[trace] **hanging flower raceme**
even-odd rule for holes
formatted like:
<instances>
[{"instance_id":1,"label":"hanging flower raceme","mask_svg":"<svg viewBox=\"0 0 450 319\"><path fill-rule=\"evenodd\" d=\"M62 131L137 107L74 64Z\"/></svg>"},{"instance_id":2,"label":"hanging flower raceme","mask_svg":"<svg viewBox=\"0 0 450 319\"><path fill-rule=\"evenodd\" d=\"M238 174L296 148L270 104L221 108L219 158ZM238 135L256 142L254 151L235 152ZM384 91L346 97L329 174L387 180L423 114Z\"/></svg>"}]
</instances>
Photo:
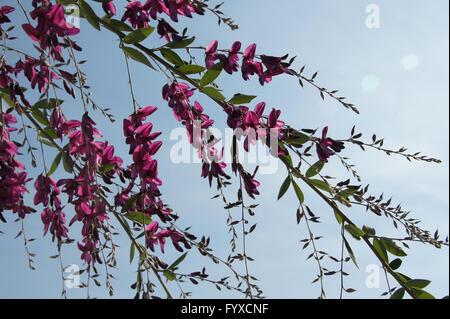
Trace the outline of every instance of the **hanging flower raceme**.
<instances>
[{"instance_id":1,"label":"hanging flower raceme","mask_svg":"<svg viewBox=\"0 0 450 319\"><path fill-rule=\"evenodd\" d=\"M22 27L29 37L40 44L40 47L44 50L50 47L51 54L54 59L60 61L64 61L61 55L61 44L58 37L65 37L75 35L79 33L79 29L67 23L65 17L63 5L53 5L48 1L43 1L39 7L38 3L41 1L33 1L33 5L35 8L30 14L33 20L37 20L38 24L35 28L30 24L23 24Z\"/></svg>"},{"instance_id":2,"label":"hanging flower raceme","mask_svg":"<svg viewBox=\"0 0 450 319\"><path fill-rule=\"evenodd\" d=\"M74 179L65 179L58 181L57 186L63 186L63 192L67 194L69 198L69 203L73 204L75 209L76 214L70 222L71 226L76 220L83 224L82 232L83 238L82 242L77 245L82 252L82 259L88 263L101 262L98 253L98 242L99 240L98 229L102 227L102 222L108 219L105 201L99 195L99 186L95 175L99 174L103 176L104 180L108 182L116 174L121 174L122 159L118 156L114 156L114 147L108 143L108 141L103 142L94 140L102 137L100 131L95 127L96 123L85 113L82 118L81 123L75 121L71 123L72 128L77 127L69 136L69 146L68 151L69 155L74 156L86 163ZM61 121L56 114L54 122L60 125Z\"/></svg>"},{"instance_id":3,"label":"hanging flower raceme","mask_svg":"<svg viewBox=\"0 0 450 319\"><path fill-rule=\"evenodd\" d=\"M169 86L168 84L163 87L162 95L165 100L169 102L169 106L172 108L176 119L180 122L183 120L187 121L192 119L193 117L192 113L190 109L190 102L189 98L193 96L195 89L191 89L187 84L180 82L174 82Z\"/></svg>"},{"instance_id":4,"label":"hanging flower raceme","mask_svg":"<svg viewBox=\"0 0 450 319\"><path fill-rule=\"evenodd\" d=\"M126 138L126 142L130 147L130 155L132 153L133 163L127 167L129 170L124 175L131 180L128 186L115 196L115 207L123 207L127 206L128 211L138 211L150 217L158 216L161 221L165 223L172 220L169 209L164 204L160 198L161 194L158 187L162 185L162 181L158 178L158 161L152 158L158 151L163 143L159 141L153 141L161 134L160 132L152 133L153 125L151 122L144 123L148 116L154 113L158 109L153 106L147 106L134 113L124 120L124 134ZM189 244L182 234L173 231L169 229L164 229L157 233L159 226L159 222L153 221L146 228L146 243L147 247L154 251L154 245L159 243L163 254L166 238L170 237L175 248L182 251L179 242L184 243L186 248L190 248ZM130 204L132 190L136 184L140 184L140 193L133 195L134 199ZM135 182L139 178L139 183Z\"/></svg>"},{"instance_id":5,"label":"hanging flower raceme","mask_svg":"<svg viewBox=\"0 0 450 319\"><path fill-rule=\"evenodd\" d=\"M34 209L25 205L23 199L24 194L27 192L26 183L32 180L31 178L27 178L27 174L24 172L18 172L18 170L24 170L25 166L14 158L18 155L18 147L11 139L10 132L16 131L17 129L9 125L17 123L17 119L12 115L1 112L0 115L0 123L2 124L0 130L0 220L6 222L2 214L3 211L10 210L18 214L20 218L25 218L26 215L36 211Z\"/></svg>"},{"instance_id":6,"label":"hanging flower raceme","mask_svg":"<svg viewBox=\"0 0 450 319\"><path fill-rule=\"evenodd\" d=\"M320 161L327 162L329 157L330 157L336 153L334 152L339 152L345 148L343 142L339 142L327 137L328 127L325 127L322 132L322 137L319 142L316 146L318 156L320 160Z\"/></svg>"},{"instance_id":7,"label":"hanging flower raceme","mask_svg":"<svg viewBox=\"0 0 450 319\"><path fill-rule=\"evenodd\" d=\"M64 237L68 239L68 229L66 225L66 216L61 207L61 200L59 199L60 191L56 183L52 178L42 175L40 175L36 180L34 185L36 190L36 193L34 199L34 205L43 204L45 208L41 214L41 219L44 225L44 236L50 230L51 234L60 240Z\"/></svg>"}]
</instances>

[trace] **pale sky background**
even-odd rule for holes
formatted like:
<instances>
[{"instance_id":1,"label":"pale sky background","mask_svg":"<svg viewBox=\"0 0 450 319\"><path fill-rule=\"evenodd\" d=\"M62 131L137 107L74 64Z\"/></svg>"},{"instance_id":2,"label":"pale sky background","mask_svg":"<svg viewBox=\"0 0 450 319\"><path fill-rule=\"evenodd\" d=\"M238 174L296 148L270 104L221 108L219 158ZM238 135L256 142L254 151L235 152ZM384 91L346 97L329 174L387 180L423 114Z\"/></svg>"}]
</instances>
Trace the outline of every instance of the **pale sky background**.
<instances>
[{"instance_id":1,"label":"pale sky background","mask_svg":"<svg viewBox=\"0 0 450 319\"><path fill-rule=\"evenodd\" d=\"M337 138L346 138L354 124L369 140L373 133L386 139L385 146L395 149L403 146L443 160L442 164L410 163L404 158L386 156L375 151L362 152L358 148L349 146L343 154L356 164L365 184L370 183L373 195L384 193L413 213L413 217L424 220L422 226L433 231L438 228L444 238L448 233L449 192L448 93L448 0L421 1L417 0L375 1L350 0L344 1L321 0L313 1L286 0L280 1L228 0L221 9L239 23L240 30L232 32L225 26L218 27L215 18L210 15L182 20L177 29L189 26L189 34L197 36L197 44L205 46L214 39L218 39L220 48L229 48L235 40L240 40L245 47L254 42L258 44L258 53L281 56L287 53L297 56L296 69L306 64L309 74L319 71L317 83L330 89L338 89L362 111L358 117L332 100L323 101L312 87L300 88L295 78L280 75L269 85L261 89L256 78L244 85L239 75L221 77L218 82L230 98L236 92L259 95L255 102L266 101L270 110L273 106L282 110L282 119L296 128L319 128L330 125L330 135ZM260 286L268 298L316 298L319 294L319 286L310 284L318 271L314 260L305 261L311 250L302 251L299 241L307 236L304 224L296 225L297 200L292 188L279 203L275 199L286 174L281 164L276 174L257 177L262 184L257 202L261 204L251 222L259 224L248 240L248 254L257 261L250 263L250 273L260 279ZM160 110L151 117L155 130L163 130L164 147L157 155L164 199L181 217L181 226L192 226L195 234L211 236L212 246L218 256L226 257L229 250L226 222L227 215L220 200L208 200L216 194L201 177L201 165L172 164L169 157L170 147L176 142L169 139L169 131L179 126L161 95L165 77L134 62L131 65L137 98L141 105L156 105ZM57 252L49 237L42 238L43 228L39 213L25 218L27 237L39 238L31 244L31 251L36 254L36 271L29 271L22 239L13 239L20 228L8 211L5 215L9 224L0 224L0 271L0 298L58 298L61 290L59 263L49 257ZM113 126L96 113L95 118L104 136L116 145L116 152L127 160L120 120L132 111L123 57L115 37L107 31L98 32L82 20L81 35L75 38L84 49L79 58L89 60L83 67L94 92L93 98L98 104L112 109L118 120ZM427 290L439 298L449 294L449 248L438 249L414 243L400 270L411 277L433 280ZM356 298L377 298L387 288L382 273L380 288L368 289L365 284L367 265L378 263L365 245L349 238L361 269L348 262L345 269L352 275L346 278L346 287L357 289L357 293L346 296ZM314 232L327 238L318 242L319 249L338 256L340 249L339 227L330 211L321 201L305 188L306 201L322 219L322 224L313 225ZM129 243L124 235L114 239L122 246L118 251L118 269L114 271L116 297L129 298L135 296L129 286L136 278L136 264L129 265ZM403 236L404 232L396 232L387 219L368 214L362 209L350 209L347 214L360 225L373 225L379 234ZM192 250L182 265L182 272L199 271L205 264L212 279L230 275L224 267L215 265ZM242 296L229 292L218 292L213 286L205 285L184 287L197 298L238 298ZM380 7L381 24L379 29L368 29L365 24L366 6L372 3ZM213 103L197 95L205 110L216 122L219 129L225 128L226 117ZM65 265L80 263L80 253L75 246L64 248L63 259ZM337 298L339 291L338 276L325 279L325 287L328 297ZM325 173L344 179L347 175L334 158L325 169ZM65 113L80 118L81 105L66 101ZM29 41L21 30L17 30L20 38L14 45L27 48ZM86 297L86 290L70 289L67 296L74 298ZM93 296L103 298L108 296L105 287L93 289ZM170 263L178 256L170 246L165 257ZM144 42L150 46L158 42L156 33ZM24 21L22 13L18 11L12 15L15 21ZM71 229L72 238L79 239L79 226ZM61 167L54 175L57 179L65 176ZM17 6L14 0L2 0L2 4ZM177 295L178 287L170 282L173 293ZM116 0L119 8L127 3ZM48 162L55 156L50 149ZM41 172L32 170L33 178ZM70 220L74 211L67 211Z\"/></svg>"}]
</instances>

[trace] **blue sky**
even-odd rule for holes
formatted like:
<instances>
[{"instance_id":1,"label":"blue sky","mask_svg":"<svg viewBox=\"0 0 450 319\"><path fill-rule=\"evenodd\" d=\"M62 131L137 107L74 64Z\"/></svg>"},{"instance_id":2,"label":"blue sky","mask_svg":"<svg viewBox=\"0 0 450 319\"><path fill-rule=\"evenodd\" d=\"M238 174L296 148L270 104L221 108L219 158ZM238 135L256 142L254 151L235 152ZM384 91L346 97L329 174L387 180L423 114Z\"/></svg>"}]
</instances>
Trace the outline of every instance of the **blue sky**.
<instances>
[{"instance_id":1,"label":"blue sky","mask_svg":"<svg viewBox=\"0 0 450 319\"><path fill-rule=\"evenodd\" d=\"M299 128L320 128L329 124L331 136L346 138L354 124L369 140L373 133L385 138L387 147L398 148L402 146L443 160L443 164L411 163L402 158L386 156L374 151L361 152L358 148L349 146L344 152L357 167L365 184L369 183L374 194L385 193L412 212L414 217L423 220L422 226L433 231L438 227L441 234L448 234L449 149L448 136L448 0L420 1L373 1L349 0L342 2L328 0L308 1L288 0L282 1L230 0L221 8L239 24L240 29L232 32L224 26L218 27L215 18L208 15L194 20L182 19L181 24L189 27L189 33L197 36L197 44L205 46L214 39L218 39L220 48L229 48L236 39L246 45L258 43L258 53L281 56L287 53L297 55L296 66L306 65L309 74L319 71L317 82L330 89L338 89L362 111L358 117L331 100L322 101L316 90L309 87L301 89L293 78L279 76L269 85L261 88L256 79L242 85L238 75L221 77L218 82L230 98L236 92L258 95L257 100L282 110L282 118L292 126ZM266 296L274 298L316 298L319 294L318 285L310 285L317 272L315 262L306 259L310 252L301 250L300 240L306 237L305 225L296 226L297 200L291 189L281 201L276 201L278 189L287 174L280 164L277 174L259 176L261 195L257 200L260 205L251 221L259 225L248 241L248 252L256 261L250 264L250 272L260 279L260 285ZM182 225L191 225L194 233L211 236L212 246L219 256L227 257L229 237L225 223L227 216L220 201L208 200L216 194L200 176L201 166L194 164L172 164L169 157L170 147L176 142L169 139L169 131L179 126L166 103L161 97L161 88L165 83L164 77L133 62L131 66L136 95L141 105L154 105L160 108L151 118L157 130L163 130L164 148L158 153L159 173L164 182L162 190L166 202L182 216ZM36 271L29 271L21 238L13 239L21 227L6 213L9 223L1 226L0 245L0 298L58 298L61 288L59 264L48 257L55 254L56 249L48 237L43 237L39 213L24 220L28 237L38 238L30 247L36 255ZM116 152L127 159L126 148L122 146L121 119L132 111L124 61L116 38L105 30L99 33L82 20L81 35L75 38L84 49L79 58L88 60L83 68L93 89L94 100L100 105L111 108L119 121L112 125L96 113L95 117L103 135L116 144ZM437 297L448 295L448 247L440 250L415 243L400 270L412 277L433 280L428 290ZM346 286L357 289L356 298L376 298L386 289L383 279L379 289L366 288L366 266L378 263L362 243L351 241L361 269L347 263ZM319 243L320 249L338 255L340 248L339 227L328 208L313 194L305 190L307 202L323 220L322 224L313 226L316 234L326 236ZM129 265L129 243L123 235L115 239L121 246L118 252L119 268L114 271L116 297L127 298L134 296L129 286L135 278L136 264ZM381 234L399 235L386 219L374 217L359 209L350 209L347 214L360 225L373 225ZM199 270L205 264L212 278L221 278L226 270L191 252L184 262L184 272ZM185 288L199 298L241 297L229 292L221 293L208 285L190 286ZM379 5L381 24L379 29L368 29L365 24L366 6L371 3ZM224 129L225 115L204 97L198 97L208 114L215 120L219 129ZM80 252L74 247L63 250L63 264L78 264ZM329 298L338 297L339 285L337 278L326 278L325 286ZM325 169L327 174L343 178L348 175L335 159ZM80 117L83 107L67 99L64 110L74 118ZM28 40L21 31L15 45L22 48L29 48ZM85 290L71 289L68 297L85 297ZM92 296L107 297L106 288L95 288ZM175 260L178 255L168 248L167 260ZM25 21L20 11L13 15L15 21ZM154 35L145 41L151 47L156 40ZM75 227L70 233L77 239L79 228ZM64 173L61 168L54 175L62 179ZM15 1L6 0L1 3L17 6ZM47 162L55 156L49 149Z\"/></svg>"}]
</instances>

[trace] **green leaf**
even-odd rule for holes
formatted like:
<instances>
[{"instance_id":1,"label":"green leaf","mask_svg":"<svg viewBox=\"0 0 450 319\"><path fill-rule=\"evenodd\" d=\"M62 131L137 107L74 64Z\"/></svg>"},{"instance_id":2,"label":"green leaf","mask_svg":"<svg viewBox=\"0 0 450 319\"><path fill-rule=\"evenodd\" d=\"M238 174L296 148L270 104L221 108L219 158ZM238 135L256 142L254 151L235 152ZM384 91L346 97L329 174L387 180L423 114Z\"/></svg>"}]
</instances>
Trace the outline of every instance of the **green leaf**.
<instances>
[{"instance_id":1,"label":"green leaf","mask_svg":"<svg viewBox=\"0 0 450 319\"><path fill-rule=\"evenodd\" d=\"M130 265L133 261L135 256L135 252L136 248L134 242L134 241L131 242L130 251Z\"/></svg>"},{"instance_id":2,"label":"green leaf","mask_svg":"<svg viewBox=\"0 0 450 319\"><path fill-rule=\"evenodd\" d=\"M415 288L411 288L412 291L417 298L422 299L437 299L434 296L427 292L423 290Z\"/></svg>"},{"instance_id":3,"label":"green leaf","mask_svg":"<svg viewBox=\"0 0 450 319\"><path fill-rule=\"evenodd\" d=\"M360 240L361 237L365 235L365 233L360 229L357 226L348 224L344 226L344 229L354 237L355 239Z\"/></svg>"},{"instance_id":4,"label":"green leaf","mask_svg":"<svg viewBox=\"0 0 450 319\"><path fill-rule=\"evenodd\" d=\"M369 234L367 235L375 236L376 234L376 230L374 228L364 225L362 229L364 233Z\"/></svg>"},{"instance_id":5,"label":"green leaf","mask_svg":"<svg viewBox=\"0 0 450 319\"><path fill-rule=\"evenodd\" d=\"M63 100L59 100L54 98L49 98L51 99L44 99L37 102L33 107L36 108L40 108L53 109L60 105L64 102Z\"/></svg>"},{"instance_id":6,"label":"green leaf","mask_svg":"<svg viewBox=\"0 0 450 319\"><path fill-rule=\"evenodd\" d=\"M50 147L55 148L56 148L55 145L54 145L48 141L49 140L43 139L38 137L38 141Z\"/></svg>"},{"instance_id":7,"label":"green leaf","mask_svg":"<svg viewBox=\"0 0 450 319\"><path fill-rule=\"evenodd\" d=\"M397 272L395 273L398 278L404 283L408 282L408 281L412 280L411 278L401 273Z\"/></svg>"},{"instance_id":8,"label":"green leaf","mask_svg":"<svg viewBox=\"0 0 450 319\"><path fill-rule=\"evenodd\" d=\"M32 112L31 113L34 119L41 124L45 126L51 126L50 123L47 118L45 114L38 109L36 108L31 108Z\"/></svg>"},{"instance_id":9,"label":"green leaf","mask_svg":"<svg viewBox=\"0 0 450 319\"><path fill-rule=\"evenodd\" d=\"M52 163L50 170L48 172L48 176L50 176L55 172L59 165L61 161L62 157L62 153L60 151L56 156Z\"/></svg>"},{"instance_id":10,"label":"green leaf","mask_svg":"<svg viewBox=\"0 0 450 319\"><path fill-rule=\"evenodd\" d=\"M323 168L325 164L324 162L320 161L318 161L309 168L306 173L306 177L310 178L318 174Z\"/></svg>"},{"instance_id":11,"label":"green leaf","mask_svg":"<svg viewBox=\"0 0 450 319\"><path fill-rule=\"evenodd\" d=\"M100 25L98 21L98 17L97 16L89 4L88 4L83 0L79 0L78 3L79 8L81 13L94 28L100 31Z\"/></svg>"},{"instance_id":12,"label":"green leaf","mask_svg":"<svg viewBox=\"0 0 450 319\"><path fill-rule=\"evenodd\" d=\"M186 64L188 65L183 65L179 67L178 68L179 71L182 72L187 75L191 74L195 74L200 73L206 70L206 68L202 66L198 65Z\"/></svg>"},{"instance_id":13,"label":"green leaf","mask_svg":"<svg viewBox=\"0 0 450 319\"><path fill-rule=\"evenodd\" d=\"M136 49L129 47L123 46L122 49L130 58L138 62L142 63L155 70L156 70L143 53Z\"/></svg>"},{"instance_id":14,"label":"green leaf","mask_svg":"<svg viewBox=\"0 0 450 319\"><path fill-rule=\"evenodd\" d=\"M127 219L128 219L134 222L141 224L147 225L151 223L152 221L152 219L147 215L141 212L130 212L124 215Z\"/></svg>"},{"instance_id":15,"label":"green leaf","mask_svg":"<svg viewBox=\"0 0 450 319\"><path fill-rule=\"evenodd\" d=\"M396 290L392 295L390 299L402 299L405 293L405 289L404 288L400 288Z\"/></svg>"},{"instance_id":16,"label":"green leaf","mask_svg":"<svg viewBox=\"0 0 450 319\"><path fill-rule=\"evenodd\" d=\"M213 99L223 101L225 100L225 98L221 93L220 91L213 87L205 87L200 89L201 92L207 95Z\"/></svg>"},{"instance_id":17,"label":"green leaf","mask_svg":"<svg viewBox=\"0 0 450 319\"><path fill-rule=\"evenodd\" d=\"M432 281L421 279L412 279L414 280L409 280L406 284L407 286L411 288L415 288L422 289L427 287L431 282Z\"/></svg>"},{"instance_id":18,"label":"green leaf","mask_svg":"<svg viewBox=\"0 0 450 319\"><path fill-rule=\"evenodd\" d=\"M334 212L335 217L339 224L342 224L342 218L336 210Z\"/></svg>"},{"instance_id":19,"label":"green leaf","mask_svg":"<svg viewBox=\"0 0 450 319\"><path fill-rule=\"evenodd\" d=\"M104 21L112 26L116 29L120 31L127 32L131 32L134 30L130 26L123 22L119 20L113 19L108 16L106 16L102 18Z\"/></svg>"},{"instance_id":20,"label":"green leaf","mask_svg":"<svg viewBox=\"0 0 450 319\"><path fill-rule=\"evenodd\" d=\"M291 179L290 176L288 176L283 183L280 188L278 196L278 200L280 200L284 195L287 191L288 190L291 183Z\"/></svg>"},{"instance_id":21,"label":"green leaf","mask_svg":"<svg viewBox=\"0 0 450 319\"><path fill-rule=\"evenodd\" d=\"M238 93L237 95L236 93L233 97L228 103L236 105L241 104L247 104L253 101L257 96L251 95L246 95Z\"/></svg>"},{"instance_id":22,"label":"green leaf","mask_svg":"<svg viewBox=\"0 0 450 319\"><path fill-rule=\"evenodd\" d=\"M117 165L114 164L108 164L100 167L100 172L103 173L107 173L111 170Z\"/></svg>"},{"instance_id":23,"label":"green leaf","mask_svg":"<svg viewBox=\"0 0 450 319\"><path fill-rule=\"evenodd\" d=\"M304 195L302 191L298 185L294 180L292 180L293 186L298 199L299 199L300 203L304 203Z\"/></svg>"},{"instance_id":24,"label":"green leaf","mask_svg":"<svg viewBox=\"0 0 450 319\"><path fill-rule=\"evenodd\" d=\"M279 158L285 163L291 166L292 168L293 164L292 158L290 154L282 154L284 155L280 155Z\"/></svg>"},{"instance_id":25,"label":"green leaf","mask_svg":"<svg viewBox=\"0 0 450 319\"><path fill-rule=\"evenodd\" d=\"M131 198L129 198L122 208L121 212L123 213L128 212L131 208L136 203L138 196L138 194L134 194Z\"/></svg>"},{"instance_id":26,"label":"green leaf","mask_svg":"<svg viewBox=\"0 0 450 319\"><path fill-rule=\"evenodd\" d=\"M403 250L403 249L396 244L393 240L385 238L382 238L382 240L385 246L387 251L392 254L396 256L401 257L407 256L407 255Z\"/></svg>"},{"instance_id":27,"label":"green leaf","mask_svg":"<svg viewBox=\"0 0 450 319\"><path fill-rule=\"evenodd\" d=\"M383 242L376 238L374 238L373 243L374 248L383 259L386 263L389 263L389 260L387 255L386 248Z\"/></svg>"},{"instance_id":28,"label":"green leaf","mask_svg":"<svg viewBox=\"0 0 450 319\"><path fill-rule=\"evenodd\" d=\"M342 198L347 199L357 191L357 189L347 189L343 191L342 191L337 194L337 196Z\"/></svg>"},{"instance_id":29,"label":"green leaf","mask_svg":"<svg viewBox=\"0 0 450 319\"><path fill-rule=\"evenodd\" d=\"M180 264L186 257L188 253L187 251L186 253L185 253L180 257L171 265L168 268L168 270L172 270Z\"/></svg>"},{"instance_id":30,"label":"green leaf","mask_svg":"<svg viewBox=\"0 0 450 319\"><path fill-rule=\"evenodd\" d=\"M303 144L311 140L311 138L307 135L303 133L296 131L292 132L291 131L290 135L293 135L299 138L295 139L287 139L284 141L290 144Z\"/></svg>"},{"instance_id":31,"label":"green leaf","mask_svg":"<svg viewBox=\"0 0 450 319\"><path fill-rule=\"evenodd\" d=\"M359 269L358 263L357 262L353 251L350 245L346 239L347 238L343 237L345 246L348 253L356 267Z\"/></svg>"},{"instance_id":32,"label":"green leaf","mask_svg":"<svg viewBox=\"0 0 450 319\"><path fill-rule=\"evenodd\" d=\"M402 264L402 260L398 258L397 258L393 260L389 265L392 270L398 270L396 269L400 268L401 264Z\"/></svg>"},{"instance_id":33,"label":"green leaf","mask_svg":"<svg viewBox=\"0 0 450 319\"><path fill-rule=\"evenodd\" d=\"M71 173L73 172L74 162L70 156L66 153L65 152L62 156L63 166L66 172Z\"/></svg>"},{"instance_id":34,"label":"green leaf","mask_svg":"<svg viewBox=\"0 0 450 319\"><path fill-rule=\"evenodd\" d=\"M219 76L221 73L223 69L223 64L221 61L210 68L205 74L200 81L200 86L206 86L210 84L216 80Z\"/></svg>"},{"instance_id":35,"label":"green leaf","mask_svg":"<svg viewBox=\"0 0 450 319\"><path fill-rule=\"evenodd\" d=\"M141 42L147 38L155 29L154 27L148 27L144 28L141 28L133 31L128 34L124 37L123 41L128 44L135 44Z\"/></svg>"},{"instance_id":36,"label":"green leaf","mask_svg":"<svg viewBox=\"0 0 450 319\"><path fill-rule=\"evenodd\" d=\"M160 51L163 57L169 62L173 64L178 67L184 64L185 64L182 59L181 59L177 53L169 49L165 49L163 47Z\"/></svg>"},{"instance_id":37,"label":"green leaf","mask_svg":"<svg viewBox=\"0 0 450 319\"><path fill-rule=\"evenodd\" d=\"M163 273L165 277L166 277L168 281L172 281L176 280L176 276L175 275L172 271L167 270L166 269Z\"/></svg>"},{"instance_id":38,"label":"green leaf","mask_svg":"<svg viewBox=\"0 0 450 319\"><path fill-rule=\"evenodd\" d=\"M55 139L59 137L57 136L55 131L53 127L46 127L42 130L46 133L45 134L41 134L42 137L46 138L51 137L49 138Z\"/></svg>"},{"instance_id":39,"label":"green leaf","mask_svg":"<svg viewBox=\"0 0 450 319\"><path fill-rule=\"evenodd\" d=\"M56 2L57 4L66 5L74 4L78 1L76 0L56 0Z\"/></svg>"},{"instance_id":40,"label":"green leaf","mask_svg":"<svg viewBox=\"0 0 450 319\"><path fill-rule=\"evenodd\" d=\"M178 41L176 41L170 42L166 44L166 47L173 48L183 48L190 45L191 44L195 41L195 37L187 39L184 40Z\"/></svg>"},{"instance_id":41,"label":"green leaf","mask_svg":"<svg viewBox=\"0 0 450 319\"><path fill-rule=\"evenodd\" d=\"M310 179L309 182L314 186L318 188L327 192L331 192L329 187L327 183L321 180L315 179Z\"/></svg>"},{"instance_id":42,"label":"green leaf","mask_svg":"<svg viewBox=\"0 0 450 319\"><path fill-rule=\"evenodd\" d=\"M3 92L0 93L0 98L4 100L10 107L14 107L15 104L14 103L10 98L9 94L7 94Z\"/></svg>"}]
</instances>

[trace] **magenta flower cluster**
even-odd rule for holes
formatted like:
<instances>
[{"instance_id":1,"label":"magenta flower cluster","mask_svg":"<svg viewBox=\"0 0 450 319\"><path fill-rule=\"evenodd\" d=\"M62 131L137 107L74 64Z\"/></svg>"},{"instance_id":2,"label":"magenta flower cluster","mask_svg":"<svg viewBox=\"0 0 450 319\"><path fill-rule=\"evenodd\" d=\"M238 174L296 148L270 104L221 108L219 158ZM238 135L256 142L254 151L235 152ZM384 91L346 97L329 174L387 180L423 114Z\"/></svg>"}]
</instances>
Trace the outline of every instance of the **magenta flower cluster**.
<instances>
[{"instance_id":1,"label":"magenta flower cluster","mask_svg":"<svg viewBox=\"0 0 450 319\"><path fill-rule=\"evenodd\" d=\"M140 185L140 190L138 194L134 195L135 199L130 206L129 210L132 211L140 212L150 217L157 216L164 223L172 220L169 210L160 198L161 194L158 187L162 185L162 182L158 176L158 161L152 158L162 146L162 141L154 141L159 137L162 132L152 132L153 128L153 124L149 122L145 123L146 119L158 109L153 106L148 106L139 110L131 115L123 121L124 134L126 138L126 142L130 147L129 153L132 154L133 163L128 166L127 176L130 180L129 186L120 193L115 196L115 203L116 207L123 207L133 198L130 197L131 191L136 184ZM152 220L146 228L146 241L147 247L154 251L154 246L159 243L161 251L164 253L166 240L170 237L174 246L178 251L184 251L178 243L182 242L187 250L191 248L189 244L182 234L170 228L167 228L159 230L159 223Z\"/></svg>"},{"instance_id":2,"label":"magenta flower cluster","mask_svg":"<svg viewBox=\"0 0 450 319\"><path fill-rule=\"evenodd\" d=\"M34 27L30 24L21 25L30 38L39 43L41 48L45 51L48 47L51 54L54 59L58 61L63 62L61 47L59 37L64 37L78 34L80 30L68 24L65 19L64 8L62 5L54 5L49 2L51 1L43 0L41 1L37 0L32 2L35 9L29 14L33 20L37 20L37 26ZM74 48L78 48L76 45Z\"/></svg>"},{"instance_id":3,"label":"magenta flower cluster","mask_svg":"<svg viewBox=\"0 0 450 319\"><path fill-rule=\"evenodd\" d=\"M247 48L243 54L243 60L241 68L243 79L247 81L255 74L259 76L260 85L271 82L273 77L284 73L291 74L289 69L290 63L283 62L288 58L288 56L280 57L267 56L263 55L260 58L261 62L254 61L256 57L256 44L252 44ZM205 63L208 70L214 65L216 61L220 61L223 65L224 70L228 73L231 74L238 71L239 67L241 43L237 41L233 44L227 55L218 52L218 41L216 40L207 45L205 53L206 54Z\"/></svg>"},{"instance_id":4,"label":"magenta flower cluster","mask_svg":"<svg viewBox=\"0 0 450 319\"><path fill-rule=\"evenodd\" d=\"M185 38L178 35L178 32L168 23L162 18L158 18L158 15L165 14L170 17L173 22L179 22L179 15L192 18L192 15L196 10L189 0L148 0L143 4L139 1L132 1L126 6L126 10L121 19L123 21L128 21L134 29L149 27L150 17L154 20L158 20L158 24L157 31L160 36L165 38L168 42L181 40ZM116 9L114 3L111 1L103 3L103 8L105 12L116 16Z\"/></svg>"},{"instance_id":5,"label":"magenta flower cluster","mask_svg":"<svg viewBox=\"0 0 450 319\"><path fill-rule=\"evenodd\" d=\"M111 176L121 172L122 159L114 155L114 146L108 145L108 141L100 142L94 139L103 137L95 125L97 124L89 117L88 112L84 114L81 122L75 121L63 121L56 110L52 115L52 124L55 131L60 132L61 136L67 134L72 130L69 136L69 140L68 155L80 160L84 163L84 166L75 178L59 180L56 185L59 187L63 186L62 192L68 195L68 202L74 206L76 213L69 225L71 225L76 221L83 223L82 232L83 240L77 244L82 253L81 258L88 263L101 262L98 253L99 230L102 226L102 222L108 219L106 203L100 195L96 176L99 169L108 167L108 172Z\"/></svg>"},{"instance_id":6,"label":"magenta flower cluster","mask_svg":"<svg viewBox=\"0 0 450 319\"><path fill-rule=\"evenodd\" d=\"M44 236L50 229L50 233L60 241L63 238L68 238L68 228L66 225L66 216L63 210L59 196L61 192L56 183L52 178L42 175L40 175L35 181L34 185L36 190L36 193L34 197L34 205L43 204L45 208L41 214L41 219L44 225Z\"/></svg>"},{"instance_id":7,"label":"magenta flower cluster","mask_svg":"<svg viewBox=\"0 0 450 319\"><path fill-rule=\"evenodd\" d=\"M27 192L26 183L33 179L27 177L25 170L25 166L16 159L18 153L18 146L11 139L11 135L10 133L18 129L10 125L17 123L17 119L12 114L8 114L1 112L0 117L1 128L0 129L0 220L7 222L2 214L6 210L10 210L14 213L17 213L20 218L25 218L26 215L36 211L34 209L24 204L24 194Z\"/></svg>"}]
</instances>

